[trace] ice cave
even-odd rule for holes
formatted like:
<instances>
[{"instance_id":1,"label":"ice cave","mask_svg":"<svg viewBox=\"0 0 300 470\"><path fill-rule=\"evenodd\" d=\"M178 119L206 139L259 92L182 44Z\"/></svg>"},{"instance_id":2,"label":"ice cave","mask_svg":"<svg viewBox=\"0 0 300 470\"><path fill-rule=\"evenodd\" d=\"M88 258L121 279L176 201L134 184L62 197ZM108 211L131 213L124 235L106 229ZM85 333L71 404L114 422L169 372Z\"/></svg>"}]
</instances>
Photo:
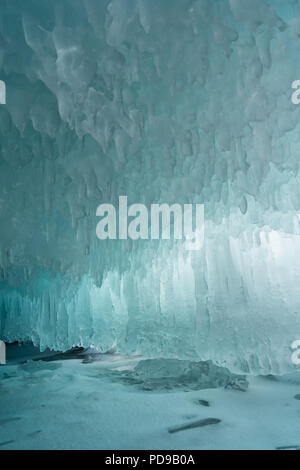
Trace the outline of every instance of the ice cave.
<instances>
[{"instance_id":1,"label":"ice cave","mask_svg":"<svg viewBox=\"0 0 300 470\"><path fill-rule=\"evenodd\" d=\"M144 449L249 449L300 449L300 0L0 0L0 450ZM182 227L186 221L181 208L203 207L203 225L193 221L194 233L202 239L198 249L185 249L189 237ZM152 206L167 209L159 214L157 231L149 214ZM109 205L115 218L101 219ZM121 198L126 198L126 212L120 207Z\"/></svg>"}]
</instances>

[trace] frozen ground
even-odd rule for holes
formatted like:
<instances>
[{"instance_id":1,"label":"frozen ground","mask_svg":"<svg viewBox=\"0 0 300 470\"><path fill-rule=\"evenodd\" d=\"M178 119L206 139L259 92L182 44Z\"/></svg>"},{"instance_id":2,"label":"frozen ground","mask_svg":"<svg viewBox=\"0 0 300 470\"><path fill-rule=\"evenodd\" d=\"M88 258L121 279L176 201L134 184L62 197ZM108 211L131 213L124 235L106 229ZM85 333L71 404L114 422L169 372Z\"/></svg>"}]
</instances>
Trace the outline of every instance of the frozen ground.
<instances>
[{"instance_id":1,"label":"frozen ground","mask_svg":"<svg viewBox=\"0 0 300 470\"><path fill-rule=\"evenodd\" d=\"M297 375L279 379L258 377L249 379L249 389L245 392L223 389L190 390L186 387L169 391L143 389L136 384L126 383L116 374L116 370L122 370L135 366L138 359L107 354L100 361L84 364L80 359L40 361L32 361L21 364L18 358L11 356L10 364L0 367L0 449L273 449L283 447L300 448L300 401L294 397L300 393L300 381ZM196 423L196 427L176 432L168 432L174 428ZM214 417L215 424L200 426L201 420Z\"/></svg>"}]
</instances>

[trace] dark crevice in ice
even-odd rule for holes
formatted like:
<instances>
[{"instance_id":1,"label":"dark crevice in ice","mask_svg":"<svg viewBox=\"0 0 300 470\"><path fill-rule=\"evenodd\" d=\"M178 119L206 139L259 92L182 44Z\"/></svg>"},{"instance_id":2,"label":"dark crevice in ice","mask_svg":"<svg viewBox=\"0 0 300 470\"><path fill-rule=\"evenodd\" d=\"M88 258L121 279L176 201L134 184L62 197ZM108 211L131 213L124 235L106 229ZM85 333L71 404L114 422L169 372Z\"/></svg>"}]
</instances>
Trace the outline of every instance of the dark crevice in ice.
<instances>
[{"instance_id":1,"label":"dark crevice in ice","mask_svg":"<svg viewBox=\"0 0 300 470\"><path fill-rule=\"evenodd\" d=\"M197 404L201 405L202 406L209 407L211 406L209 402L209 401L201 399L200 398L197 402Z\"/></svg>"},{"instance_id":2,"label":"dark crevice in ice","mask_svg":"<svg viewBox=\"0 0 300 470\"><path fill-rule=\"evenodd\" d=\"M9 440L9 441L0 442L0 447L2 447L10 444L16 441L12 440Z\"/></svg>"},{"instance_id":3,"label":"dark crevice in ice","mask_svg":"<svg viewBox=\"0 0 300 470\"><path fill-rule=\"evenodd\" d=\"M221 420L216 418L205 418L207 419L203 419L189 423L169 428L168 431L170 433L174 433L199 427L204 427L210 425L217 424L221 422Z\"/></svg>"}]
</instances>

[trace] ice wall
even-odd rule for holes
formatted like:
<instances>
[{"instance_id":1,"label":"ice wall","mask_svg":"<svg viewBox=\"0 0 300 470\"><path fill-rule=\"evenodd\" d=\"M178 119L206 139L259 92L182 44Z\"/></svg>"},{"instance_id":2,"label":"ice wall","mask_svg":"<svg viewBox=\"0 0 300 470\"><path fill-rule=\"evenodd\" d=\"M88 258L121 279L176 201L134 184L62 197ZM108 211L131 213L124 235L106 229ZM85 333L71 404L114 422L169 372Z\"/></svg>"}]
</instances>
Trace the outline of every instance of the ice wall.
<instances>
[{"instance_id":1,"label":"ice wall","mask_svg":"<svg viewBox=\"0 0 300 470\"><path fill-rule=\"evenodd\" d=\"M300 230L299 226L300 192L299 183L300 107L291 103L291 83L300 78L300 2L295 0L14 0L0 0L0 77L7 85L7 105L0 105L0 336L7 341L31 339L40 346L66 350L74 345L93 345L105 350L116 344L120 352L138 352L150 357L212 360L237 370L257 372L282 372L292 367L290 344L300 337ZM96 209L103 201L117 205L119 195L127 195L130 203L205 203L205 243L201 252L186 252L179 241L101 241L96 238Z\"/></svg>"}]
</instances>

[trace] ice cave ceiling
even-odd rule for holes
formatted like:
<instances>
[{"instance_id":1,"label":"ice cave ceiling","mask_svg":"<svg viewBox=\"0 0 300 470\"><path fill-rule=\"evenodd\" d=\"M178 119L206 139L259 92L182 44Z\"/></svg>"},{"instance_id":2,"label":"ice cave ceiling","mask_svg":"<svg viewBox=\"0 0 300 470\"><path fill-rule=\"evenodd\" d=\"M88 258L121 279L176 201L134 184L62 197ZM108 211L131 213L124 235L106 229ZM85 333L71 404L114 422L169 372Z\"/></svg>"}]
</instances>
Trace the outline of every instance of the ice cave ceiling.
<instances>
[{"instance_id":1,"label":"ice cave ceiling","mask_svg":"<svg viewBox=\"0 0 300 470\"><path fill-rule=\"evenodd\" d=\"M0 107L0 336L7 341L31 339L42 347L65 350L75 345L94 345L104 351L114 345L123 353L137 352L149 357L212 359L239 371L280 372L290 368L290 345L300 334L300 192L299 181L300 129L300 107L291 102L292 82L300 78L300 2L295 0L20 0L0 0L0 78L7 86L7 104ZM127 195L130 203L200 203L205 205L205 241L202 251L184 252L181 243L172 241L98 240L96 236L96 209L103 201L117 205L119 195Z\"/></svg>"}]
</instances>

